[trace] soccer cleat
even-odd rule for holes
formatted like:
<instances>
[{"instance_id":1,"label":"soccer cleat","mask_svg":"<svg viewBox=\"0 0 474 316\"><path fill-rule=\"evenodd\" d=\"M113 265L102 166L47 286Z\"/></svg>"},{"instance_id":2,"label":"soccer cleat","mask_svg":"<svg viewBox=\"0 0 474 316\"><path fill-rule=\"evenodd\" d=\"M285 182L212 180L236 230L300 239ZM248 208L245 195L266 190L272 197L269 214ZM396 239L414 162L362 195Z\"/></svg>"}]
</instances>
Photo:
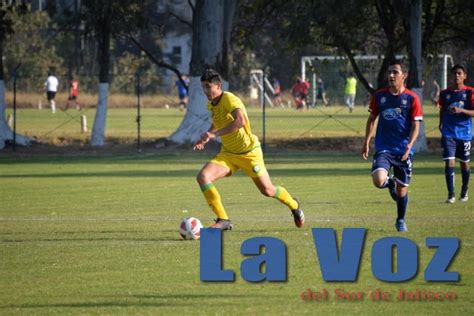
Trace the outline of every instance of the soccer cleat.
<instances>
[{"instance_id":1,"label":"soccer cleat","mask_svg":"<svg viewBox=\"0 0 474 316\"><path fill-rule=\"evenodd\" d=\"M459 200L461 202L467 202L468 200L468 194L466 193L465 195L461 195L461 196Z\"/></svg>"},{"instance_id":2,"label":"soccer cleat","mask_svg":"<svg viewBox=\"0 0 474 316\"><path fill-rule=\"evenodd\" d=\"M215 220L215 224L211 225L210 228L214 228L222 230L232 230L233 226L230 220L220 219L219 218Z\"/></svg>"},{"instance_id":3,"label":"soccer cleat","mask_svg":"<svg viewBox=\"0 0 474 316\"><path fill-rule=\"evenodd\" d=\"M303 210L300 209L301 205L300 201L296 199L295 200L298 204L297 208L293 210L291 210L295 225L299 228L300 228L304 225L305 221L304 213Z\"/></svg>"},{"instance_id":4,"label":"soccer cleat","mask_svg":"<svg viewBox=\"0 0 474 316\"><path fill-rule=\"evenodd\" d=\"M452 204L455 203L455 195L454 193L450 193L448 196L447 201L446 199L446 203Z\"/></svg>"},{"instance_id":5,"label":"soccer cleat","mask_svg":"<svg viewBox=\"0 0 474 316\"><path fill-rule=\"evenodd\" d=\"M396 202L398 198L398 196L396 190L396 183L392 176L390 176L388 180L389 182L393 182L393 186L392 188L388 187L389 192L392 199L392 200Z\"/></svg>"},{"instance_id":6,"label":"soccer cleat","mask_svg":"<svg viewBox=\"0 0 474 316\"><path fill-rule=\"evenodd\" d=\"M407 232L408 230L407 226L404 220L403 219L399 219L398 221L397 219L395 226L397 231L400 232Z\"/></svg>"}]
</instances>

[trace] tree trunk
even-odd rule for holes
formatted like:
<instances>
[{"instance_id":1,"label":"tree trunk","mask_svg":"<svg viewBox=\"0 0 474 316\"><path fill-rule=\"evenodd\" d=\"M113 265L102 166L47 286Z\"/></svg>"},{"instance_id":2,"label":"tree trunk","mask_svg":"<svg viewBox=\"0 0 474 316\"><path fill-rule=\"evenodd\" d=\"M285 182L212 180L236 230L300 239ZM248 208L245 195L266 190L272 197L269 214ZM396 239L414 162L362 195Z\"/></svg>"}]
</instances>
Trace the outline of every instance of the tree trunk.
<instances>
[{"instance_id":1,"label":"tree trunk","mask_svg":"<svg viewBox=\"0 0 474 316\"><path fill-rule=\"evenodd\" d=\"M408 85L419 97L422 106L423 103L423 88L421 83L422 77L422 21L422 7L421 0L414 0L410 2L410 45L408 50L409 52L409 62L410 66L409 68ZM425 127L422 121L420 128L419 136L415 144L414 149L416 152L423 151L427 151L427 143L425 133Z\"/></svg>"},{"instance_id":2,"label":"tree trunk","mask_svg":"<svg viewBox=\"0 0 474 316\"><path fill-rule=\"evenodd\" d=\"M192 143L199 139L200 135L209 128L211 122L209 113L206 106L207 100L201 89L200 77L202 73L206 68L211 67L220 73L224 79L228 77L228 58L230 31L231 28L235 4L231 1L220 2L222 1L202 0L196 2L193 18L193 45L191 63L191 71L189 91L189 103L187 107L186 115L178 128L168 139L176 144ZM228 89L228 83L223 81L223 89Z\"/></svg>"},{"instance_id":3,"label":"tree trunk","mask_svg":"<svg viewBox=\"0 0 474 316\"><path fill-rule=\"evenodd\" d=\"M104 146L104 139L105 133L107 112L108 98L108 93L109 83L105 83L101 82L99 85L98 103L92 131L91 140L91 146Z\"/></svg>"},{"instance_id":4,"label":"tree trunk","mask_svg":"<svg viewBox=\"0 0 474 316\"><path fill-rule=\"evenodd\" d=\"M104 146L108 101L109 75L110 59L110 39L111 33L110 18L107 13L105 13L99 36L98 44L99 46L99 62L100 66L99 77L99 88L98 103L91 136L91 146Z\"/></svg>"},{"instance_id":5,"label":"tree trunk","mask_svg":"<svg viewBox=\"0 0 474 316\"><path fill-rule=\"evenodd\" d=\"M13 140L13 132L8 125L5 114L6 113L5 92L4 76L3 55L3 41L0 37L0 150L5 147L5 142ZM17 145L26 146L30 145L34 141L27 137L17 134L16 135L15 140Z\"/></svg>"}]
</instances>

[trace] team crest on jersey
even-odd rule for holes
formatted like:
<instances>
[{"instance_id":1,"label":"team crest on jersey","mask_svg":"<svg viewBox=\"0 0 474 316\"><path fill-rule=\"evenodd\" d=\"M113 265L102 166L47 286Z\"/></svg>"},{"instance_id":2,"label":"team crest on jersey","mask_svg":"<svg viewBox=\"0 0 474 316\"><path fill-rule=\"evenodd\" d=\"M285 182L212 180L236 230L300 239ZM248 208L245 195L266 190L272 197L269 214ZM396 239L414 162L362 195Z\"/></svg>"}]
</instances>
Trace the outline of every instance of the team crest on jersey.
<instances>
[{"instance_id":1,"label":"team crest on jersey","mask_svg":"<svg viewBox=\"0 0 474 316\"><path fill-rule=\"evenodd\" d=\"M450 94L447 94L446 99L449 100L450 100L451 96Z\"/></svg>"},{"instance_id":2,"label":"team crest on jersey","mask_svg":"<svg viewBox=\"0 0 474 316\"><path fill-rule=\"evenodd\" d=\"M253 172L256 173L257 173L261 170L259 165L254 165L252 168Z\"/></svg>"},{"instance_id":3,"label":"team crest on jersey","mask_svg":"<svg viewBox=\"0 0 474 316\"><path fill-rule=\"evenodd\" d=\"M391 108L384 110L382 113L383 118L386 120L394 120L400 117L401 113L401 109L399 108Z\"/></svg>"},{"instance_id":4,"label":"team crest on jersey","mask_svg":"<svg viewBox=\"0 0 474 316\"><path fill-rule=\"evenodd\" d=\"M462 94L462 99L465 100L466 100L466 94Z\"/></svg>"},{"instance_id":5,"label":"team crest on jersey","mask_svg":"<svg viewBox=\"0 0 474 316\"><path fill-rule=\"evenodd\" d=\"M405 100L402 100L402 104L405 105L407 105L407 100L403 99Z\"/></svg>"},{"instance_id":6,"label":"team crest on jersey","mask_svg":"<svg viewBox=\"0 0 474 316\"><path fill-rule=\"evenodd\" d=\"M382 97L380 101L383 105L386 101L386 97Z\"/></svg>"}]
</instances>

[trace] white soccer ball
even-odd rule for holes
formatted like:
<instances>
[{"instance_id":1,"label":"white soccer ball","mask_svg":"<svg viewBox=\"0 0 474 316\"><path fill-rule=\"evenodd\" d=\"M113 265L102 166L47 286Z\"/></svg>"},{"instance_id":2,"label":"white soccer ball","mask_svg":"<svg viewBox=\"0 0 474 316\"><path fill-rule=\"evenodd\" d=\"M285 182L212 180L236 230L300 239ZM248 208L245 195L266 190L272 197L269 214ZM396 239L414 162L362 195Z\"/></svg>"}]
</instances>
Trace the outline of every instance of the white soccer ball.
<instances>
[{"instance_id":1,"label":"white soccer ball","mask_svg":"<svg viewBox=\"0 0 474 316\"><path fill-rule=\"evenodd\" d=\"M188 240L196 240L200 238L200 231L203 226L199 219L198 219L194 217L188 217L190 218L186 218L181 222L180 229L180 234L183 239Z\"/></svg>"},{"instance_id":2,"label":"white soccer ball","mask_svg":"<svg viewBox=\"0 0 474 316\"><path fill-rule=\"evenodd\" d=\"M169 109L169 105L167 104L166 103L164 107L166 108L164 109Z\"/></svg>"}]
</instances>

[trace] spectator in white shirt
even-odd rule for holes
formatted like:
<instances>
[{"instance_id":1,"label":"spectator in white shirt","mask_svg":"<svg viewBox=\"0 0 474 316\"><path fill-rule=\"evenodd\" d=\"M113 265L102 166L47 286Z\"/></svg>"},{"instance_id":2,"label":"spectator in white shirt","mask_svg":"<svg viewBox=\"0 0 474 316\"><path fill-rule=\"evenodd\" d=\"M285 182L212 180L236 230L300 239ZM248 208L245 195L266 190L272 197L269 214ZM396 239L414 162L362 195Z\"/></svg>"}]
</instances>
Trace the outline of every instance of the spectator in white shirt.
<instances>
[{"instance_id":1,"label":"spectator in white shirt","mask_svg":"<svg viewBox=\"0 0 474 316\"><path fill-rule=\"evenodd\" d=\"M53 72L48 72L48 76L47 79L44 84L44 90L46 91L47 97L52 113L55 113L56 110L55 97L57 90L57 88L59 83L57 77L56 77L51 73Z\"/></svg>"}]
</instances>

